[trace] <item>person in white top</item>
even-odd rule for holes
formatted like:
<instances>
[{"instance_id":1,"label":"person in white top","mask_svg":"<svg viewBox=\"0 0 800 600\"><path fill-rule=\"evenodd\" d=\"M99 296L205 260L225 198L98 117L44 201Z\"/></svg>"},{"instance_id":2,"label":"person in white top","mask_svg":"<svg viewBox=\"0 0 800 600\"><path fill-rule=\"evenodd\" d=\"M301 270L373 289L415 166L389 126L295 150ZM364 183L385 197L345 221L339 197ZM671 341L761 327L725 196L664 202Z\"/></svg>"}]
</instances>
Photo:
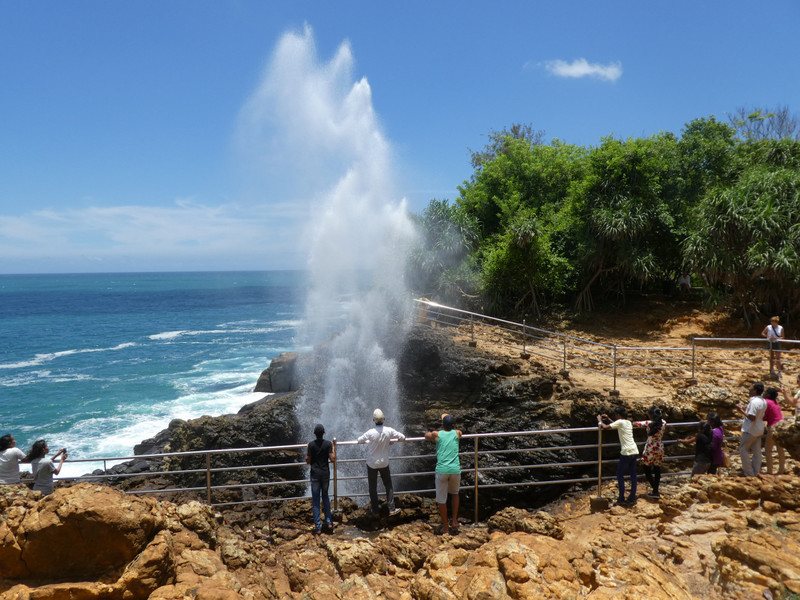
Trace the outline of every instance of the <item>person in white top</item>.
<instances>
[{"instance_id":1,"label":"person in white top","mask_svg":"<svg viewBox=\"0 0 800 600\"><path fill-rule=\"evenodd\" d=\"M627 410L621 406L614 409L612 414L617 418L613 422L604 414L598 415L598 427L605 429L617 429L621 447L617 470L617 477L619 494L617 503L624 506L632 506L636 503L637 481L637 460L639 452L633 436L633 427L631 421L627 419ZM626 500L625 495L625 485L624 478L627 474L631 482L630 489L630 494Z\"/></svg>"},{"instance_id":2,"label":"person in white top","mask_svg":"<svg viewBox=\"0 0 800 600\"><path fill-rule=\"evenodd\" d=\"M770 324L767 325L761 333L762 337L766 337L769 343L770 359L770 374L774 376L776 372L773 366L777 365L777 372L779 375L782 371L782 363L781 356L782 352L780 340L784 338L784 328L780 324L780 318L774 315L770 320Z\"/></svg>"},{"instance_id":3,"label":"person in white top","mask_svg":"<svg viewBox=\"0 0 800 600\"><path fill-rule=\"evenodd\" d=\"M20 484L20 476L19 463L24 459L25 455L20 449L16 447L16 442L14 438L10 433L0 437L0 484Z\"/></svg>"},{"instance_id":4,"label":"person in white top","mask_svg":"<svg viewBox=\"0 0 800 600\"><path fill-rule=\"evenodd\" d=\"M31 463L34 480L33 490L41 492L44 496L52 493L54 488L54 483L53 476L59 474L64 462L67 458L67 452L65 448L60 449L51 459L46 456L49 449L45 440L37 440L33 445L30 451L23 461ZM60 457L60 463L56 466L52 460Z\"/></svg>"},{"instance_id":5,"label":"person in white top","mask_svg":"<svg viewBox=\"0 0 800 600\"><path fill-rule=\"evenodd\" d=\"M405 441L405 435L390 427L384 425L385 416L379 408L373 412L373 421L376 425L367 431L356 440L360 444L367 444L367 456L366 460L368 475L368 483L372 514L379 514L379 501L377 491L377 479L379 474L386 491L386 498L389 514L394 515L400 512L395 508L393 490L389 465L389 446L392 441Z\"/></svg>"},{"instance_id":6,"label":"person in white top","mask_svg":"<svg viewBox=\"0 0 800 600\"><path fill-rule=\"evenodd\" d=\"M747 406L739 405L744 415L741 429L742 433L740 440L739 451L742 462L742 468L744 475L749 476L759 475L762 461L762 439L765 429L764 415L768 404L762 397L764 390L764 385L758 381L751 386L750 392L751 396Z\"/></svg>"},{"instance_id":7,"label":"person in white top","mask_svg":"<svg viewBox=\"0 0 800 600\"><path fill-rule=\"evenodd\" d=\"M781 391L784 397L786 404L794 408L795 419L797 420L798 416L800 416L800 374L798 374L796 381L797 385L797 389L792 397L786 387L782 387Z\"/></svg>"}]
</instances>

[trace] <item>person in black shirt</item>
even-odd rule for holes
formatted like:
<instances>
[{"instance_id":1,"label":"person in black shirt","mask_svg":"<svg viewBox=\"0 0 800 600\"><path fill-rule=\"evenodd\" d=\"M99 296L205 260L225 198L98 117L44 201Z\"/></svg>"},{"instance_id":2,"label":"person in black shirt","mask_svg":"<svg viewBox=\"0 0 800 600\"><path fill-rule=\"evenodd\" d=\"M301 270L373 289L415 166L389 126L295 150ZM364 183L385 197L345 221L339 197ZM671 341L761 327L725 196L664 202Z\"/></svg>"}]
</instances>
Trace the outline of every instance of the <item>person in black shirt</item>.
<instances>
[{"instance_id":1,"label":"person in black shirt","mask_svg":"<svg viewBox=\"0 0 800 600\"><path fill-rule=\"evenodd\" d=\"M310 476L312 499L312 513L316 535L322 532L322 524L320 518L320 500L321 498L325 517L325 525L328 530L333 530L333 523L328 492L329 482L329 461L335 462L336 458L335 451L331 442L323 439L325 432L323 424L317 424L314 429L316 439L309 443L305 460L310 466Z\"/></svg>"},{"instance_id":2,"label":"person in black shirt","mask_svg":"<svg viewBox=\"0 0 800 600\"><path fill-rule=\"evenodd\" d=\"M699 422L697 434L680 440L681 443L688 444L695 443L695 457L691 475L704 474L710 472L712 465L712 428L708 420Z\"/></svg>"}]
</instances>

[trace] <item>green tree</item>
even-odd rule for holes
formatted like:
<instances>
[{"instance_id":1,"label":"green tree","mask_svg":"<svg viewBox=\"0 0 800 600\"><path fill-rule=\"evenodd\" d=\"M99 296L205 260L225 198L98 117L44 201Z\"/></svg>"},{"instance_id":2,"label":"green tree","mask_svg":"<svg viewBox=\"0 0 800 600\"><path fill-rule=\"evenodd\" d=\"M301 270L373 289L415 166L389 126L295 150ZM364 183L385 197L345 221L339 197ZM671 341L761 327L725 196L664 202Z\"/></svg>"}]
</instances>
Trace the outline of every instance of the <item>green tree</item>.
<instances>
[{"instance_id":1,"label":"green tree","mask_svg":"<svg viewBox=\"0 0 800 600\"><path fill-rule=\"evenodd\" d=\"M598 286L607 291L624 295L627 287L634 283L640 284L671 276L679 267L681 259L676 220L678 155L676 138L670 134L660 134L651 138L620 140L606 137L601 145L590 153L588 174L574 191L574 205L579 217L574 219L576 246L575 261L580 265L582 286L577 296L576 308L583 312L593 308L593 289Z\"/></svg>"},{"instance_id":2,"label":"green tree","mask_svg":"<svg viewBox=\"0 0 800 600\"><path fill-rule=\"evenodd\" d=\"M754 162L742 171L733 186L717 188L706 195L695 210L693 229L684 245L684 253L704 275L709 283L730 290L734 302L748 323L762 308L771 313L785 311L796 314L800 313L800 171L797 167L797 159L800 155L800 143L787 140L774 141L762 140L741 149L740 155Z\"/></svg>"}]
</instances>

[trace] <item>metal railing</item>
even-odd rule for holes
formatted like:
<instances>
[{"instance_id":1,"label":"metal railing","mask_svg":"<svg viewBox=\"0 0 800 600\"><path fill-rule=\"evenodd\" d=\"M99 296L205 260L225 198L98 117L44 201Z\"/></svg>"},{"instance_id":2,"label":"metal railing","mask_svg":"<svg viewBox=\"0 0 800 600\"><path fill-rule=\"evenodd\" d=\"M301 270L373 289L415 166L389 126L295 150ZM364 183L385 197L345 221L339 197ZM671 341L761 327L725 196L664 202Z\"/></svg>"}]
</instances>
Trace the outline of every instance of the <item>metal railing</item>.
<instances>
[{"instance_id":1,"label":"metal railing","mask_svg":"<svg viewBox=\"0 0 800 600\"><path fill-rule=\"evenodd\" d=\"M524 321L520 323L443 305L428 300L416 299L419 307L417 321L435 327L447 327L456 329L459 336L475 347L481 339L508 348L511 353L526 359L534 357L542 363L567 373L572 369L590 371L607 375L613 395L618 394L618 378L623 377L656 377L667 382L697 383L700 378L711 379L717 376L729 376L731 372L740 373L752 379L762 379L764 369L782 363L782 368L775 371L778 378L782 371L800 372L800 340L781 339L779 345L762 338L693 337L689 346L667 347L644 345L632 346L607 343L565 333L531 326ZM484 324L492 327L480 327Z\"/></svg>"},{"instance_id":2,"label":"metal railing","mask_svg":"<svg viewBox=\"0 0 800 600\"><path fill-rule=\"evenodd\" d=\"M165 487L124 490L130 494L167 494L188 493L202 496L210 506L227 507L260 503L272 503L311 498L307 492L309 481L306 477L290 479L269 479L284 469L303 469L306 444L177 452L121 457L111 457L70 460L71 463L103 463L105 473L71 477L59 477L56 481L101 481L113 484L136 478L173 477L194 477L193 482ZM522 488L573 484L594 485L594 474L599 496L603 482L615 477L603 477L603 467L618 462L613 452L619 448L619 442L603 441L603 430L593 425L589 427L465 434L461 437L462 485L460 489L471 493L476 522L478 518L482 492L498 488ZM415 488L414 483L423 478L432 483L435 454L430 453L434 446L422 437L412 437L399 444L403 449L425 442L424 453L405 453L391 458L394 464L413 464L414 470L393 472L392 479L402 481L410 477L412 486L399 485L396 495L435 493L432 487ZM343 482L364 482L367 475L342 475L343 465L364 464L364 456L346 456L359 448L355 440L339 441L333 439L338 460L332 464L333 500L334 509L338 510L340 497L361 498L368 496L367 492L351 489L342 495L339 488ZM214 457L251 454L282 454L297 451L297 460L268 464L242 464L220 467L211 466ZM155 470L132 473L113 473L105 468L109 463L126 460L156 461ZM245 471L269 471L260 482L212 483L213 475ZM546 459L522 464L507 464L509 455L537 454L546 456L552 453L568 453L573 459L553 462ZM566 436L574 443L542 446L517 446L544 436ZM200 458L205 468L180 468L172 470L163 467L165 460L172 462ZM555 468L571 470L570 476L550 478L535 478L536 471ZM304 486L303 494L274 496L271 491L277 486ZM665 457L665 461L680 463L692 459L694 454L673 454ZM213 494L237 490L241 498L234 500L226 498L215 501ZM697 422L668 423L666 431L697 426ZM244 499L245 491L261 490L266 494L258 498ZM676 447L679 440L664 440L665 450ZM664 478L687 475L687 470L664 474ZM513 476L504 480L495 476L507 472ZM642 447L644 440L637 442Z\"/></svg>"}]
</instances>

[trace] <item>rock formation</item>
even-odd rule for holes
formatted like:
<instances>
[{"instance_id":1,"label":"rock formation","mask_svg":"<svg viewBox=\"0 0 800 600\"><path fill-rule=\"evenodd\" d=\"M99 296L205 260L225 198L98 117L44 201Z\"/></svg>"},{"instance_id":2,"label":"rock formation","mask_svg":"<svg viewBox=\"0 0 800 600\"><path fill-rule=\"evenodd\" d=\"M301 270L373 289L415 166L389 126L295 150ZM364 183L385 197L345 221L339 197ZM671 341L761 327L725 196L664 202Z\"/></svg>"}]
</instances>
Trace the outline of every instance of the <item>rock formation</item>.
<instances>
[{"instance_id":1,"label":"rock formation","mask_svg":"<svg viewBox=\"0 0 800 600\"><path fill-rule=\"evenodd\" d=\"M0 599L119 598L274 599L391 599L400 600L625 598L672 599L789 598L800 592L800 478L790 475L758 478L702 476L690 482L665 484L660 503L641 501L633 508L616 507L605 513L591 513L587 494L579 494L536 513L512 508L494 515L485 526L463 526L459 535L435 536L431 525L437 520L433 506L420 499L407 498L403 511L417 519L368 536L344 524L332 535L313 536L310 532L308 502L290 502L276 510L265 524L243 514L221 517L197 502L180 505L128 496L105 486L83 484L59 490L45 498L24 488L5 487L0 492Z\"/></svg>"}]
</instances>

